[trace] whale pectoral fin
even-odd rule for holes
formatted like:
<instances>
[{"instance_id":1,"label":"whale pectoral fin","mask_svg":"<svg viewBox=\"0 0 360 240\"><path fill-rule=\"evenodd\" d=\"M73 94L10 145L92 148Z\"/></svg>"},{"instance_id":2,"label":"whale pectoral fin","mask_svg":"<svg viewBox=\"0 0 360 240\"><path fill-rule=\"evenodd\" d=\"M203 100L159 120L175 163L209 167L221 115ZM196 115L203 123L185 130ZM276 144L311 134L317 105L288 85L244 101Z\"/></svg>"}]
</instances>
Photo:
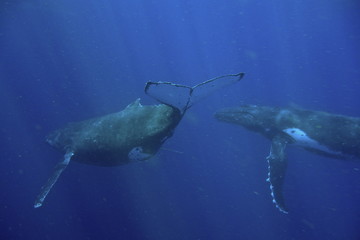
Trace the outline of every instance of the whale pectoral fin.
<instances>
[{"instance_id":1,"label":"whale pectoral fin","mask_svg":"<svg viewBox=\"0 0 360 240\"><path fill-rule=\"evenodd\" d=\"M71 158L74 154L72 151L71 152L67 152L64 157L64 160L60 162L56 165L54 170L52 174L46 183L41 189L41 191L39 195L37 197L34 204L34 208L38 208L41 207L47 195L50 191L53 186L56 182L61 174L67 166L69 163Z\"/></svg>"},{"instance_id":2,"label":"whale pectoral fin","mask_svg":"<svg viewBox=\"0 0 360 240\"><path fill-rule=\"evenodd\" d=\"M269 166L268 180L270 183L271 195L276 206L281 212L286 213L288 212L286 208L282 192L283 185L287 166L287 162L284 151L288 142L288 140L281 136L275 136L272 140L271 148L270 153L267 159Z\"/></svg>"}]
</instances>

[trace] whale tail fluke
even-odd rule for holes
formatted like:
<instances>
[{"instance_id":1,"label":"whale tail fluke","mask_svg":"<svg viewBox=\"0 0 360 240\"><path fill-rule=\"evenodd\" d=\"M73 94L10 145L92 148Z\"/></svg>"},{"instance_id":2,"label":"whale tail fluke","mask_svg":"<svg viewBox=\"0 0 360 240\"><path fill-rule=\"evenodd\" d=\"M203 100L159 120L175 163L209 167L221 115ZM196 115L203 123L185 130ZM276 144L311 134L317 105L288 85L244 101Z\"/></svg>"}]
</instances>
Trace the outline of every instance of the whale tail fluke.
<instances>
[{"instance_id":1,"label":"whale tail fluke","mask_svg":"<svg viewBox=\"0 0 360 240\"><path fill-rule=\"evenodd\" d=\"M239 73L237 74L232 74L220 76L206 81L191 87L179 84L175 84L170 82L147 82L145 88L145 93L162 103L176 108L180 110L183 115L194 103L195 103L211 94L213 92L221 88L226 86L231 85L241 80L245 74L243 73Z\"/></svg>"}]
</instances>

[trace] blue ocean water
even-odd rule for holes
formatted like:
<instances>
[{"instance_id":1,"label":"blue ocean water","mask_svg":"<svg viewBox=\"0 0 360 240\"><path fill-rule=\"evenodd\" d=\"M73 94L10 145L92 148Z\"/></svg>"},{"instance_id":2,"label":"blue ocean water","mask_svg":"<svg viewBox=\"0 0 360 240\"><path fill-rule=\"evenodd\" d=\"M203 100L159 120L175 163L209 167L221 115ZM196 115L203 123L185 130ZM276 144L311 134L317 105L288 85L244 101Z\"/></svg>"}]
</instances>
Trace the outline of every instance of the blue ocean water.
<instances>
[{"instance_id":1,"label":"blue ocean water","mask_svg":"<svg viewBox=\"0 0 360 240\"><path fill-rule=\"evenodd\" d=\"M287 106L292 103L305 108L359 117L360 89L360 37L359 4L356 0L284 1L239 0L219 1L175 1L155 0L109 1L77 0L49 1L39 0L27 1L0 1L0 98L1 108L0 129L1 155L0 168L0 239L202 239L360 239L360 163L340 161L323 157L290 147L286 150L289 163L284 192L290 214L281 214L272 203L267 177L267 164L265 159L269 152L270 142L263 137L236 126L215 121L213 115L218 109L247 103L275 106ZM240 83L219 91L193 106L187 113L175 132L155 157L146 162L108 168L87 165L71 162L47 198L44 207L33 209L34 199L56 164L63 156L44 142L45 136L51 131L68 123L119 111L140 96L144 105L157 103L144 94L143 89L146 81L170 81L191 86L216 76L245 71L245 77Z\"/></svg>"}]
</instances>

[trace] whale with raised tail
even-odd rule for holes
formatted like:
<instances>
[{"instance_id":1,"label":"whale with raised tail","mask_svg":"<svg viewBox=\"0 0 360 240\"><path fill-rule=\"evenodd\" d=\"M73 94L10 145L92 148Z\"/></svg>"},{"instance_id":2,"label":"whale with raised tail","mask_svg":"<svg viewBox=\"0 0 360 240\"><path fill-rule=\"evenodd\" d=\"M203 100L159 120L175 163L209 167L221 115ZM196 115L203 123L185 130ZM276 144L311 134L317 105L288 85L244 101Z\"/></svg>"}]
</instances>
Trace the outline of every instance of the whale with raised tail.
<instances>
[{"instance_id":1,"label":"whale with raised tail","mask_svg":"<svg viewBox=\"0 0 360 240\"><path fill-rule=\"evenodd\" d=\"M35 208L41 207L47 195L62 173L71 161L100 166L114 166L126 164L135 161L143 161L148 159L155 155L167 139L172 136L175 129L188 109L199 100L205 97L211 93L225 86L233 84L241 80L245 73L243 73L220 76L206 81L192 87L168 82L147 82L145 89L145 93L162 103L155 105L141 105L139 99L129 105L122 111L91 119L80 122L71 123L64 127L51 133L47 138L47 142L52 146L64 153L64 159L57 164L51 176L42 188L40 193L36 199L34 205Z\"/></svg>"}]
</instances>

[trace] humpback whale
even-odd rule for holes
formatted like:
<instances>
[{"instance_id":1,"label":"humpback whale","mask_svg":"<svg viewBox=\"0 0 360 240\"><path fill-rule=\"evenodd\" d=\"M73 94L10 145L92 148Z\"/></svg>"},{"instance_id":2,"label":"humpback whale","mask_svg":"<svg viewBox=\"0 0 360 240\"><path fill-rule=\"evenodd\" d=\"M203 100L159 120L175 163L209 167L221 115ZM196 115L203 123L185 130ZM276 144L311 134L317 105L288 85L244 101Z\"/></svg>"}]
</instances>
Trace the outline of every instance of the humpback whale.
<instances>
[{"instance_id":1,"label":"humpback whale","mask_svg":"<svg viewBox=\"0 0 360 240\"><path fill-rule=\"evenodd\" d=\"M63 128L56 130L48 135L46 140L50 145L64 153L64 159L56 165L52 174L41 190L34 203L35 208L41 207L47 195L69 163L71 161L100 166L114 166L127 164L134 161L143 161L148 159L155 155L162 145L172 134L186 112L194 103L216 90L228 85L234 84L243 78L243 73L220 76L206 81L191 87L179 84L175 84L170 82L147 82L145 88L145 93L162 104L142 106L139 99L130 104L122 111L83 121L69 124Z\"/></svg>"},{"instance_id":2,"label":"humpback whale","mask_svg":"<svg viewBox=\"0 0 360 240\"><path fill-rule=\"evenodd\" d=\"M269 166L268 178L267 180L270 184L271 194L274 202L277 208L284 213L288 213L283 196L282 191L287 165L287 160L285 154L285 149L288 144L296 145L314 153L333 158L350 160L360 159L360 118L338 115L325 112L302 109L293 107L285 108L251 105L245 105L237 107L221 109L215 113L215 118L222 121L242 126L251 131L256 132L271 140L271 148L270 153L267 159Z\"/></svg>"}]
</instances>

